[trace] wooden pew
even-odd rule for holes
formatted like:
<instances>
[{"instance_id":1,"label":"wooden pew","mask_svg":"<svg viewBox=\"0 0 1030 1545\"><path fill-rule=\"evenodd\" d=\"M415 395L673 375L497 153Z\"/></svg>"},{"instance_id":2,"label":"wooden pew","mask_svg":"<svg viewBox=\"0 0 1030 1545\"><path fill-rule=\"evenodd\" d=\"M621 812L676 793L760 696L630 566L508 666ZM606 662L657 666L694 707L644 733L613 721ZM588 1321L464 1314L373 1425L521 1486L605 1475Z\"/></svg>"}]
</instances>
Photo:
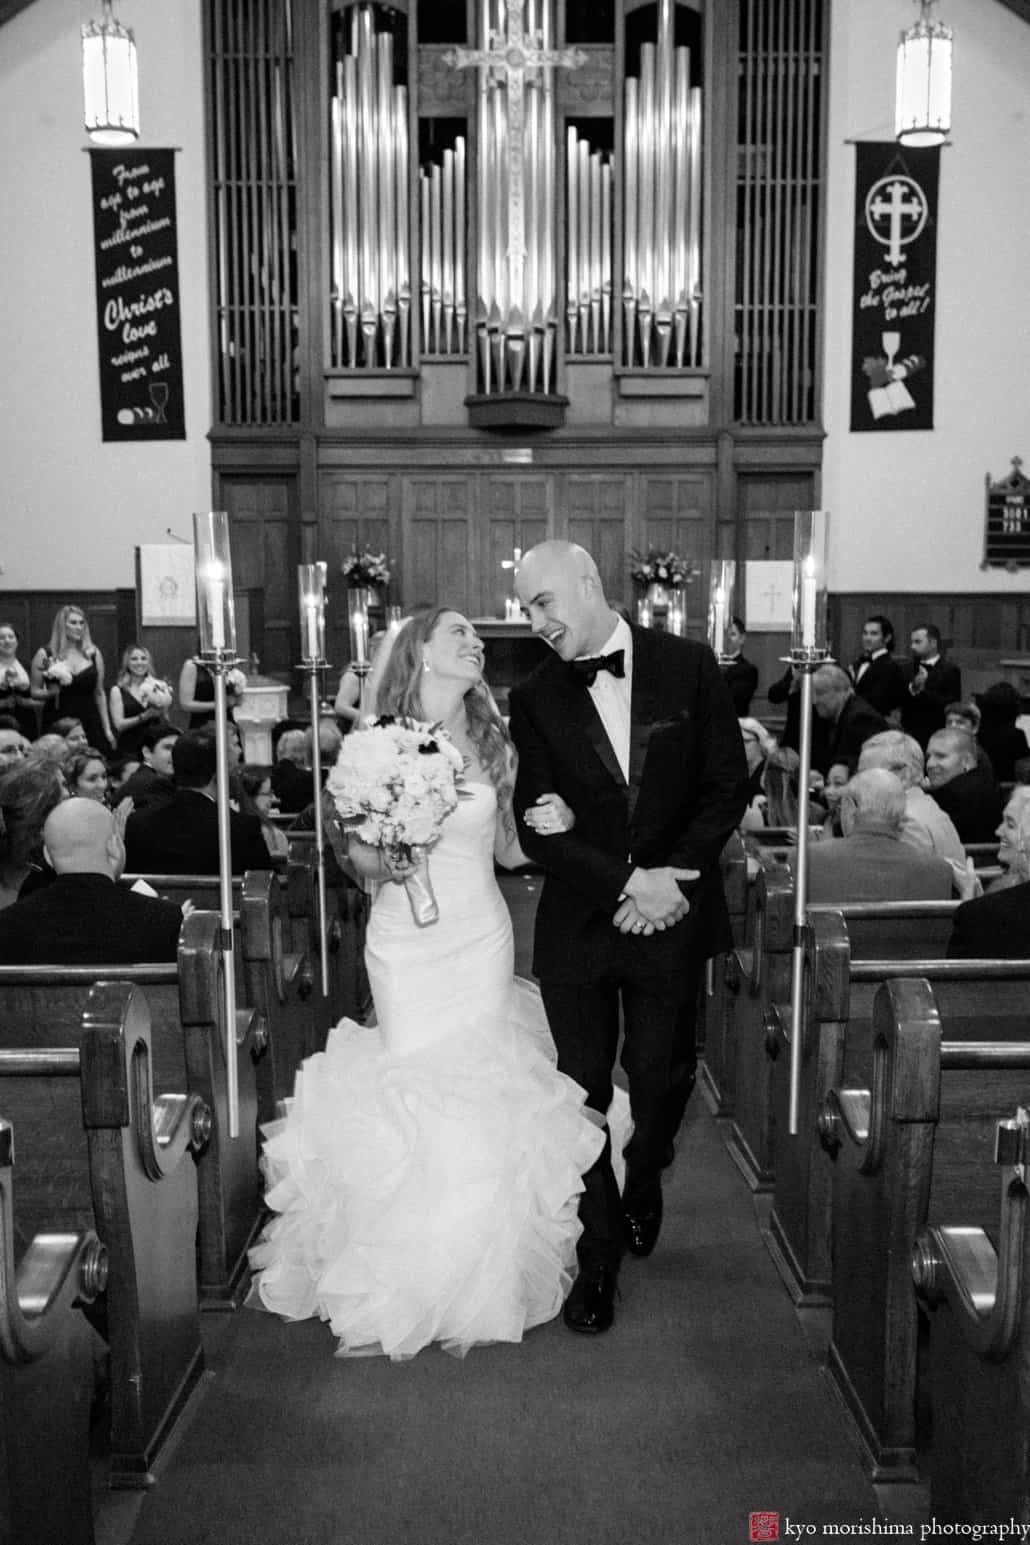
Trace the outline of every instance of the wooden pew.
<instances>
[{"instance_id":1,"label":"wooden pew","mask_svg":"<svg viewBox=\"0 0 1030 1545\"><path fill-rule=\"evenodd\" d=\"M768 1118L774 1201L763 1237L795 1302L806 1307L830 1302L830 1203L831 1167L817 1135L817 1118L830 1088L846 1080L868 1081L871 1055L871 1013L876 987L887 978L916 974L934 976L950 933L956 902L905 902L893 903L854 903L844 908L812 907L806 938L801 1069L797 1136L788 1134L791 1011L787 1002L771 1004L766 1014L766 1049L769 1059L771 1114ZM947 982L976 981L977 971L959 966Z\"/></svg>"},{"instance_id":2,"label":"wooden pew","mask_svg":"<svg viewBox=\"0 0 1030 1545\"><path fill-rule=\"evenodd\" d=\"M62 1047L42 1046L35 1036L0 1050L0 1103L21 1132L18 1229L95 1229L108 1257L106 1280L93 1320L110 1348L110 1485L141 1488L152 1483L151 1464L202 1370L195 1264L195 1240L198 1214L196 1170L186 1156L209 1140L212 1113L196 1094L153 1092L150 1013L142 990L123 982L100 982L87 992L74 1045ZM4 1277L9 1283L14 1260L14 1233L4 1230ZM45 1264L31 1245L21 1265L22 1275ZM17 1339L20 1322L9 1297L5 1306ZM18 1464L31 1461L31 1453L22 1452Z\"/></svg>"},{"instance_id":3,"label":"wooden pew","mask_svg":"<svg viewBox=\"0 0 1030 1545\"><path fill-rule=\"evenodd\" d=\"M943 1224L920 1232L913 1259L913 1280L929 1321L928 1362L933 1435L930 1468L930 1509L932 1516L958 1523L985 1524L1030 1519L1030 1378L1030 1220L1028 1216L1027 1166L1030 1162L1030 1114L1021 1106L1014 1117L997 1124L993 1162L1003 1167L996 1246L984 1228ZM985 1168L990 1158L986 1152L979 1159Z\"/></svg>"},{"instance_id":4,"label":"wooden pew","mask_svg":"<svg viewBox=\"0 0 1030 1545\"><path fill-rule=\"evenodd\" d=\"M5 1545L36 1545L43 1540L61 1541L63 1545L94 1545L89 1458L89 1423L94 1377L91 1348L92 1332L79 1307L92 1302L107 1284L107 1254L92 1230L70 1233L50 1230L34 1237L17 1269L15 1263L14 1232L15 1195L13 1127L0 1117L0 1540Z\"/></svg>"},{"instance_id":5,"label":"wooden pew","mask_svg":"<svg viewBox=\"0 0 1030 1545\"><path fill-rule=\"evenodd\" d=\"M259 1124L269 1122L279 1114L278 1103L292 1094L296 1072L304 1058L322 1048L316 1016L315 993L318 965L307 949L297 952L287 948L291 935L284 885L272 871L258 870L233 878L234 932L234 965L238 1004L248 1006L260 1016L267 1034L267 1049L256 1065ZM126 880L142 879L162 896L179 904L189 900L200 910L220 913L220 882L217 876L151 874L126 876Z\"/></svg>"},{"instance_id":6,"label":"wooden pew","mask_svg":"<svg viewBox=\"0 0 1030 1545\"><path fill-rule=\"evenodd\" d=\"M714 1115L728 1115L731 1108L731 1091L729 1073L732 1063L732 1016L730 1010L730 983L736 970L735 951L744 945L748 902L748 855L739 833L732 833L720 856L720 872L732 929L733 948L708 963L698 1023L698 1050L701 1057L698 1072L700 1089Z\"/></svg>"},{"instance_id":7,"label":"wooden pew","mask_svg":"<svg viewBox=\"0 0 1030 1545\"><path fill-rule=\"evenodd\" d=\"M820 1119L820 1131L833 1157L832 1206L833 1308L829 1372L855 1422L874 1482L917 1480L917 1369L918 1315L910 1265L917 1235L930 1222L958 1217L977 1225L997 1216L997 1181L975 1159L992 1133L999 1109L1011 1108L1013 1088L1027 1087L1030 1070L1030 989L1025 981L1005 982L1001 977L982 986L979 1011L941 1019L930 983L912 978L887 981L877 991L873 1012L872 1082L866 1087L833 1088Z\"/></svg>"},{"instance_id":8,"label":"wooden pew","mask_svg":"<svg viewBox=\"0 0 1030 1545\"><path fill-rule=\"evenodd\" d=\"M97 967L0 967L0 1046L51 1045L59 1032L76 1044L83 1009L91 987L100 979L117 979L143 987L150 1007L155 1089L160 1093L183 1089L199 1096L212 1112L212 1135L196 1159L199 1205L196 1266L202 1307L211 1309L234 1308L246 1290L248 1247L262 1220L263 1205L257 1167L257 1102L255 1064L263 1049L261 1017L251 1008L238 1009L236 1031L239 1084L240 1137L229 1139L219 916L197 911L184 921L177 964Z\"/></svg>"}]
</instances>

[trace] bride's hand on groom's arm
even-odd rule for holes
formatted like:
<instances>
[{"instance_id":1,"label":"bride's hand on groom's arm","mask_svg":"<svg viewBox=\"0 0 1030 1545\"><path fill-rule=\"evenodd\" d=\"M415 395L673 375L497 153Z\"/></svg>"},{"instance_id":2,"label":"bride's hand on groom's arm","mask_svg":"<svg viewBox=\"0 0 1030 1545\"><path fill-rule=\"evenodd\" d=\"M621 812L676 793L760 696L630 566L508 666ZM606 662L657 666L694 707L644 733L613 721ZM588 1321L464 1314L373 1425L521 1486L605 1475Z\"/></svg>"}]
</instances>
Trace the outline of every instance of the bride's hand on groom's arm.
<instances>
[{"instance_id":1,"label":"bride's hand on groom's arm","mask_svg":"<svg viewBox=\"0 0 1030 1545\"><path fill-rule=\"evenodd\" d=\"M537 835L546 836L564 833L572 830L575 824L575 815L568 805L557 793L549 792L540 796L533 805L526 809L523 820Z\"/></svg>"}]
</instances>

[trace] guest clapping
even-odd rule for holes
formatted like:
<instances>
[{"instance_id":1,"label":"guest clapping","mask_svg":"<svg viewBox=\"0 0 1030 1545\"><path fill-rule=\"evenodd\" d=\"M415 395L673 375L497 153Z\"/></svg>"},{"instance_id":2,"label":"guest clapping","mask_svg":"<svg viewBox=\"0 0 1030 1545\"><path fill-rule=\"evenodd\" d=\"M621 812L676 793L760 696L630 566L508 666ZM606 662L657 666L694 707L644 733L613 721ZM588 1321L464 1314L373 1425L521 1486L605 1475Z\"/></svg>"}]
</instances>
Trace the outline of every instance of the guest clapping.
<instances>
[{"instance_id":1,"label":"guest clapping","mask_svg":"<svg viewBox=\"0 0 1030 1545\"><path fill-rule=\"evenodd\" d=\"M100 649L93 643L87 618L81 608L66 604L56 615L49 643L37 651L31 663L30 676L32 698L43 703L43 728L48 731L59 718L72 716L82 720L88 743L103 748L113 748L114 742L104 684L104 661Z\"/></svg>"}]
</instances>

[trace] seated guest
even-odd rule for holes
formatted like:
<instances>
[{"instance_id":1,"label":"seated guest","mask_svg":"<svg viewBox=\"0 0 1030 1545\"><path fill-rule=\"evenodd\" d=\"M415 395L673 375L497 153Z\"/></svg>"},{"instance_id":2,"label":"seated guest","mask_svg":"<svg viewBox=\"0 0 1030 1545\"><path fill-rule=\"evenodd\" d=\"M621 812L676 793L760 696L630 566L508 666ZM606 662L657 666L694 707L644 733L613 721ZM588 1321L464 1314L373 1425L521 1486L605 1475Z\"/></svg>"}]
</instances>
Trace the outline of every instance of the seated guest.
<instances>
[{"instance_id":1,"label":"seated guest","mask_svg":"<svg viewBox=\"0 0 1030 1545\"><path fill-rule=\"evenodd\" d=\"M990 842L1000 821L1003 801L993 778L984 768L978 765L974 743L969 735L954 729L946 729L931 736L926 755L926 781L929 793L950 817L963 844Z\"/></svg>"},{"instance_id":2,"label":"seated guest","mask_svg":"<svg viewBox=\"0 0 1030 1545\"><path fill-rule=\"evenodd\" d=\"M64 775L69 794L73 797L89 798L102 803L106 802L109 789L109 780L105 760L99 752L89 747L73 753L64 767Z\"/></svg>"},{"instance_id":3,"label":"seated guest","mask_svg":"<svg viewBox=\"0 0 1030 1545\"><path fill-rule=\"evenodd\" d=\"M731 695L738 719L749 715L751 701L758 684L758 671L756 666L744 657L743 648L747 635L741 617L735 616L731 618L727 634L729 653L720 660L720 668Z\"/></svg>"},{"instance_id":4,"label":"seated guest","mask_svg":"<svg viewBox=\"0 0 1030 1545\"><path fill-rule=\"evenodd\" d=\"M125 849L115 815L94 798L72 798L58 805L47 818L43 830L44 850L57 877L49 884L6 909L0 929L0 964L100 965L110 963L175 962L183 911L171 901L144 896L116 883L125 867Z\"/></svg>"},{"instance_id":5,"label":"seated guest","mask_svg":"<svg viewBox=\"0 0 1030 1545\"><path fill-rule=\"evenodd\" d=\"M809 849L808 899L812 902L881 901L912 899L947 899L952 895L953 875L951 864L932 855L919 852L900 840L905 812L905 793L897 777L883 769L873 769L855 774L843 792L840 814L843 836L835 841L817 843Z\"/></svg>"},{"instance_id":6,"label":"seated guest","mask_svg":"<svg viewBox=\"0 0 1030 1545\"><path fill-rule=\"evenodd\" d=\"M945 716L947 704L961 697L961 672L957 666L941 657L941 639L939 630L933 624L920 624L911 631L910 640L912 670L901 707L901 723L903 730L915 738L924 750L932 733L946 727Z\"/></svg>"},{"instance_id":7,"label":"seated guest","mask_svg":"<svg viewBox=\"0 0 1030 1545\"><path fill-rule=\"evenodd\" d=\"M1016 721L1022 711L1022 701L1018 689L1008 681L997 681L976 697L981 717L978 739L979 744L990 760L996 781L1008 783L1015 781L1015 763L1029 752L1026 737Z\"/></svg>"},{"instance_id":8,"label":"seated guest","mask_svg":"<svg viewBox=\"0 0 1030 1545\"><path fill-rule=\"evenodd\" d=\"M747 787L748 805L740 824L741 830L758 830L766 826L765 807L765 795L762 782L762 777L768 756L776 747L776 741L756 718L745 717L738 720L749 774Z\"/></svg>"},{"instance_id":9,"label":"seated guest","mask_svg":"<svg viewBox=\"0 0 1030 1545\"><path fill-rule=\"evenodd\" d=\"M846 672L838 666L826 663L815 671L812 682L812 696L814 715L828 727L828 741L821 761L817 762L814 741L813 746L812 765L824 774L834 762L855 762L866 739L888 727L886 719L868 701L857 695Z\"/></svg>"},{"instance_id":10,"label":"seated guest","mask_svg":"<svg viewBox=\"0 0 1030 1545\"><path fill-rule=\"evenodd\" d=\"M312 775L308 755L307 731L300 729L288 730L280 737L276 750L276 760L271 776L272 786L283 812L293 814L303 811L312 801L313 789Z\"/></svg>"},{"instance_id":11,"label":"seated guest","mask_svg":"<svg viewBox=\"0 0 1030 1545\"><path fill-rule=\"evenodd\" d=\"M141 751L142 764L119 788L119 798L132 798L135 811L141 811L155 805L166 803L175 793L172 758L172 749L181 732L169 722L160 720L147 725L141 737Z\"/></svg>"},{"instance_id":12,"label":"seated guest","mask_svg":"<svg viewBox=\"0 0 1030 1545\"><path fill-rule=\"evenodd\" d=\"M843 834L840 821L840 808L844 791L854 773L854 768L848 762L834 762L828 769L820 791L820 800L826 812L823 822L823 838L840 838Z\"/></svg>"},{"instance_id":13,"label":"seated guest","mask_svg":"<svg viewBox=\"0 0 1030 1545\"><path fill-rule=\"evenodd\" d=\"M137 755L119 754L107 760L107 768L111 797L120 796L120 792L124 784L132 777L142 764Z\"/></svg>"},{"instance_id":14,"label":"seated guest","mask_svg":"<svg viewBox=\"0 0 1030 1545\"><path fill-rule=\"evenodd\" d=\"M0 715L0 774L24 759L30 743L20 730L18 722L12 715Z\"/></svg>"},{"instance_id":15,"label":"seated guest","mask_svg":"<svg viewBox=\"0 0 1030 1545\"><path fill-rule=\"evenodd\" d=\"M1007 868L1007 875L994 883L986 894L968 901L956 910L947 953L952 958L991 958L1030 959L1030 787L1021 785L1015 789L1006 806L997 834L999 838L999 860Z\"/></svg>"},{"instance_id":16,"label":"seated guest","mask_svg":"<svg viewBox=\"0 0 1030 1545\"><path fill-rule=\"evenodd\" d=\"M994 778L993 765L989 756L980 743L979 734L982 717L980 709L974 701L954 701L947 706L946 713L945 728L960 731L969 735L973 742L977 765Z\"/></svg>"},{"instance_id":17,"label":"seated guest","mask_svg":"<svg viewBox=\"0 0 1030 1545\"><path fill-rule=\"evenodd\" d=\"M50 727L50 733L62 736L72 751L84 750L89 744L88 736L81 719L71 716L65 716L54 721Z\"/></svg>"},{"instance_id":18,"label":"seated guest","mask_svg":"<svg viewBox=\"0 0 1030 1545\"><path fill-rule=\"evenodd\" d=\"M888 618L876 613L865 620L862 630L862 652L851 668L851 676L856 692L885 717L902 708L907 693L907 687L901 667L893 658L894 630Z\"/></svg>"},{"instance_id":19,"label":"seated guest","mask_svg":"<svg viewBox=\"0 0 1030 1545\"><path fill-rule=\"evenodd\" d=\"M334 720L322 718L319 723L319 746L323 782L336 762L342 745L343 735ZM305 757L308 768L312 767L312 739L310 727L305 732ZM309 786L309 803L311 791Z\"/></svg>"},{"instance_id":20,"label":"seated guest","mask_svg":"<svg viewBox=\"0 0 1030 1545\"><path fill-rule=\"evenodd\" d=\"M268 852L273 857L286 857L289 852L289 839L285 830L270 818L279 812L279 803L271 784L272 767L260 764L244 764L237 770L234 781L238 806L241 812L254 815L259 819Z\"/></svg>"},{"instance_id":21,"label":"seated guest","mask_svg":"<svg viewBox=\"0 0 1030 1545\"><path fill-rule=\"evenodd\" d=\"M966 863L965 849L952 820L923 787L925 771L923 753L917 740L901 731L888 730L870 738L862 748L858 764L860 772L879 767L895 774L905 791L906 809L901 839L945 859L964 871Z\"/></svg>"},{"instance_id":22,"label":"seated guest","mask_svg":"<svg viewBox=\"0 0 1030 1545\"><path fill-rule=\"evenodd\" d=\"M171 751L176 793L166 802L132 813L126 827L127 868L135 873L216 874L219 870L216 746L210 730L189 731L176 738ZM231 810L229 822L233 873L269 867L268 854L258 818Z\"/></svg>"},{"instance_id":23,"label":"seated guest","mask_svg":"<svg viewBox=\"0 0 1030 1545\"><path fill-rule=\"evenodd\" d=\"M38 765L42 762L62 769L74 750L63 736L49 731L30 743L25 759Z\"/></svg>"},{"instance_id":24,"label":"seated guest","mask_svg":"<svg viewBox=\"0 0 1030 1545\"><path fill-rule=\"evenodd\" d=\"M42 833L44 822L54 808L67 797L64 780L54 764L26 759L0 776L0 908L9 908L33 877L42 874L46 866L42 850Z\"/></svg>"}]
</instances>

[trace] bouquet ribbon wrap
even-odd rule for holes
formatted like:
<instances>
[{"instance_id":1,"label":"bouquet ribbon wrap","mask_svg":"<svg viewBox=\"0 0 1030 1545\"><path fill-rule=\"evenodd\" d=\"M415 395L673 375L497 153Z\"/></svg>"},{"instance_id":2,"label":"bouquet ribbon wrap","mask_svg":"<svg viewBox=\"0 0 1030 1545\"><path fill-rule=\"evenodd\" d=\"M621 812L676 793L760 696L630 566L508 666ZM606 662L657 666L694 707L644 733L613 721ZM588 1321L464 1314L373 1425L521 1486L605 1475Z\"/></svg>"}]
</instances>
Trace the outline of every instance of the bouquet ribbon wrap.
<instances>
[{"instance_id":1,"label":"bouquet ribbon wrap","mask_svg":"<svg viewBox=\"0 0 1030 1545\"><path fill-rule=\"evenodd\" d=\"M425 927L437 921L439 917L439 908L432 886L429 868L429 860L424 850L416 849L411 853L415 868L403 881L415 924L420 927Z\"/></svg>"}]
</instances>

